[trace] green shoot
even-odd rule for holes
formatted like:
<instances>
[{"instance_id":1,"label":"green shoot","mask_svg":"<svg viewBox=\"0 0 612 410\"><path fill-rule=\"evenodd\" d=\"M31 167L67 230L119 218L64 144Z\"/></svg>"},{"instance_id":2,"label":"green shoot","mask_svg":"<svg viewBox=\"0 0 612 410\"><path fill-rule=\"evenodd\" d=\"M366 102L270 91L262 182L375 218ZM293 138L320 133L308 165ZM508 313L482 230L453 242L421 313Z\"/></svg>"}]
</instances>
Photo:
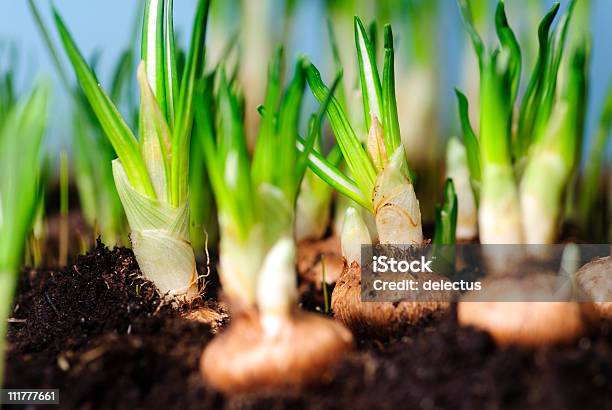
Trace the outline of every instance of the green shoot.
<instances>
[{"instance_id":1,"label":"green shoot","mask_svg":"<svg viewBox=\"0 0 612 410\"><path fill-rule=\"evenodd\" d=\"M536 62L520 108L519 121L515 154L519 158L525 155L531 142L534 124L538 106L543 90L543 80L546 69L546 62L549 52L549 35L550 29L559 9L559 3L555 3L539 24L538 32L539 50Z\"/></svg>"},{"instance_id":2,"label":"green shoot","mask_svg":"<svg viewBox=\"0 0 612 410\"><path fill-rule=\"evenodd\" d=\"M327 283L325 275L325 258L323 254L321 257L322 277L322 281L321 283L323 291L324 305L324 313L328 314L330 309L329 296L328 294Z\"/></svg>"},{"instance_id":3,"label":"green shoot","mask_svg":"<svg viewBox=\"0 0 612 410\"><path fill-rule=\"evenodd\" d=\"M328 107L327 114L333 131L344 158L352 174L355 179L355 183L365 198L369 197L374 187L376 172L371 160L353 130L346 114L336 99L332 98ZM327 95L329 95L329 90L322 81L319 72L314 65L310 64L306 68L307 79L312 92L319 102L323 102Z\"/></svg>"},{"instance_id":4,"label":"green shoot","mask_svg":"<svg viewBox=\"0 0 612 410\"><path fill-rule=\"evenodd\" d=\"M369 129L367 147L363 146L355 133L345 109L335 98L331 97L326 112L340 150L354 181L345 175L314 150L309 157L309 165L314 172L337 190L365 208L375 217L378 233L370 232L372 237L380 237L382 243L405 243L420 244L422 239L421 215L412 184L406 157L401 141L395 91L393 35L390 25L384 28L384 57L383 78L381 82L376 65L375 46L360 20L356 16L354 28L361 83L365 122ZM330 94L315 66L309 63L306 69L308 83L315 98L322 104ZM347 244L347 252L354 253L352 247Z\"/></svg>"},{"instance_id":5,"label":"green shoot","mask_svg":"<svg viewBox=\"0 0 612 410\"><path fill-rule=\"evenodd\" d=\"M382 88L383 111L382 115L383 121L383 127L386 132L384 136L385 141L385 145L387 152L394 152L402 144L401 139L395 88L394 50L393 43L393 33L390 25L384 26L384 62Z\"/></svg>"},{"instance_id":6,"label":"green shoot","mask_svg":"<svg viewBox=\"0 0 612 410\"><path fill-rule=\"evenodd\" d=\"M480 206L479 214L481 239L484 243L514 243L526 240L530 243L551 243L556 237L562 194L575 169L582 137L586 96L586 70L588 58L588 44L584 38L574 41L566 66L562 65L569 24L576 2L571 0L566 12L553 30L552 26L560 5L555 3L542 20L538 28L539 54L520 106L516 130L512 127L521 69L521 49L506 19L503 1L499 1L495 17L496 29L500 45L491 52L486 51L472 21L467 1L459 0L465 23L480 64L481 107L479 137L478 141L467 117L467 99L457 91L460 116L474 193ZM565 70L566 83L560 92L558 82L561 67ZM517 189L520 184L520 196Z\"/></svg>"},{"instance_id":7,"label":"green shoot","mask_svg":"<svg viewBox=\"0 0 612 410\"><path fill-rule=\"evenodd\" d=\"M470 177L471 187L476 201L478 204L480 193L480 188L482 177L479 142L470 124L468 102L464 94L457 90L456 91L458 101L459 114L467 157L468 166L471 178Z\"/></svg>"},{"instance_id":8,"label":"green shoot","mask_svg":"<svg viewBox=\"0 0 612 410\"><path fill-rule=\"evenodd\" d=\"M303 153L297 149L298 133L298 120L305 83L302 60L297 62L292 79L283 94L280 79L280 71L283 50L279 50L270 64L265 104L260 110L263 116L259 132L259 136L252 159L247 150L246 135L239 93L227 79L224 68L219 68L217 98L211 86L202 87L196 106L197 114L196 137L202 144L207 170L217 204L221 238L220 248L221 260L221 276L224 287L230 296L248 305L254 304L257 282L265 255L283 238L291 238L293 234L295 205L307 162L303 157L309 154L307 148ZM304 143L308 147L314 142L310 136ZM284 153L279 160L277 153L280 149Z\"/></svg>"},{"instance_id":9,"label":"green shoot","mask_svg":"<svg viewBox=\"0 0 612 410\"><path fill-rule=\"evenodd\" d=\"M452 179L447 179L444 186L444 202L436 207L436 221L433 242L434 244L445 245L450 245L455 244L456 238L457 213L458 209L457 197L454 185Z\"/></svg>"},{"instance_id":10,"label":"green shoot","mask_svg":"<svg viewBox=\"0 0 612 410\"><path fill-rule=\"evenodd\" d=\"M193 99L197 82L203 78L204 48L209 0L198 0L190 45L181 77L178 73L179 59L175 49L173 27L173 0L147 0L144 11L142 53L143 61L137 73L141 91L140 122L140 140L136 138L112 101L99 84L92 70L82 56L59 14L55 12L56 25L66 52L73 67L80 85L91 107L118 156L118 161L113 161L113 176L130 225L132 244L141 269L158 287L162 293L172 296L186 295L195 296L197 281L195 277L195 259L189 241L189 206L188 201L190 141L194 112ZM169 256L163 261L158 260L160 246Z\"/></svg>"},{"instance_id":11,"label":"green shoot","mask_svg":"<svg viewBox=\"0 0 612 410\"><path fill-rule=\"evenodd\" d=\"M355 16L355 41L358 52L357 51L361 84L363 95L364 116L368 130L371 124L371 117L382 118L382 88L376 65L375 45L369 39L365 29L360 19Z\"/></svg>"},{"instance_id":12,"label":"green shoot","mask_svg":"<svg viewBox=\"0 0 612 410\"><path fill-rule=\"evenodd\" d=\"M454 184L452 179L447 179L444 186L444 196L442 204L436 205L436 212L435 229L433 241L434 267L435 271L441 273L448 273L452 272L455 264L455 251L454 247L456 240L458 209L458 200Z\"/></svg>"}]
</instances>

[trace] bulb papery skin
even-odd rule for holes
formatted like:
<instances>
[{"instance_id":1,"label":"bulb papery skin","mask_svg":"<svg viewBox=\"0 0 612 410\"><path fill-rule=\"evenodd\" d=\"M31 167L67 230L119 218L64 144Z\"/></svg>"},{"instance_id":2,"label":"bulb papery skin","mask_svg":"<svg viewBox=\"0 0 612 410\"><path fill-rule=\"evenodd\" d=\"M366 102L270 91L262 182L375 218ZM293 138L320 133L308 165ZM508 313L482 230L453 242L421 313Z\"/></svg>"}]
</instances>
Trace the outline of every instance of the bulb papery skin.
<instances>
[{"instance_id":1,"label":"bulb papery skin","mask_svg":"<svg viewBox=\"0 0 612 410\"><path fill-rule=\"evenodd\" d=\"M376 225L380 244L421 244L423 240L420 207L412 184L409 178L403 147L399 147L393 154L383 170L377 177L373 195L373 203Z\"/></svg>"},{"instance_id":2,"label":"bulb papery skin","mask_svg":"<svg viewBox=\"0 0 612 410\"><path fill-rule=\"evenodd\" d=\"M612 256L602 258L593 260L582 267L576 272L575 277L579 286L593 302L596 310L599 312L600 316L608 320L612 319Z\"/></svg>"},{"instance_id":3,"label":"bulb papery skin","mask_svg":"<svg viewBox=\"0 0 612 410\"><path fill-rule=\"evenodd\" d=\"M352 207L348 207L345 213L344 222L341 234L341 245L342 253L347 263L355 262L360 265L361 263L361 245L371 245L372 243L368 229L358 210Z\"/></svg>"},{"instance_id":4,"label":"bulb papery skin","mask_svg":"<svg viewBox=\"0 0 612 410\"><path fill-rule=\"evenodd\" d=\"M371 124L367 140L367 148L371 159L378 172L382 170L387 160L387 155L384 140L384 134L382 126L378 117L371 115Z\"/></svg>"},{"instance_id":5,"label":"bulb papery skin","mask_svg":"<svg viewBox=\"0 0 612 410\"><path fill-rule=\"evenodd\" d=\"M330 196L326 194L321 196L314 192L309 178L305 177L302 183L296 206L296 214L294 230L294 236L297 241L308 239L320 239L324 235L330 220Z\"/></svg>"},{"instance_id":6,"label":"bulb papery skin","mask_svg":"<svg viewBox=\"0 0 612 410\"><path fill-rule=\"evenodd\" d=\"M248 238L244 239L239 238L238 234L231 229L226 216L220 214L221 237L219 246L220 258L219 274L224 293L229 297L233 309L238 310L251 308L255 305L256 297L255 293L257 284L257 278L265 253L263 230L260 225L255 225L249 233Z\"/></svg>"},{"instance_id":7,"label":"bulb papery skin","mask_svg":"<svg viewBox=\"0 0 612 410\"><path fill-rule=\"evenodd\" d=\"M480 242L484 244L523 244L523 237L520 207L517 188L514 182L513 170L510 166L488 165L483 170L483 178L481 192L481 199L479 211L479 220Z\"/></svg>"},{"instance_id":8,"label":"bulb papery skin","mask_svg":"<svg viewBox=\"0 0 612 410\"><path fill-rule=\"evenodd\" d=\"M114 160L112 164L115 182L119 196L127 217L131 232L130 236L134 253L142 274L156 286L160 294L179 300L189 300L199 295L195 256L189 240L189 210L188 201L184 201L177 209L159 200L146 197L134 189L130 184L126 174L119 160Z\"/></svg>"},{"instance_id":9,"label":"bulb papery skin","mask_svg":"<svg viewBox=\"0 0 612 410\"><path fill-rule=\"evenodd\" d=\"M567 167L561 157L552 153L542 152L530 160L525 170L520 187L522 218L526 244L550 244L556 241L561 199L568 177Z\"/></svg>"},{"instance_id":10,"label":"bulb papery skin","mask_svg":"<svg viewBox=\"0 0 612 410\"><path fill-rule=\"evenodd\" d=\"M268 336L275 337L282 328L283 322L289 318L292 307L296 305L297 297L296 248L293 238L284 237L280 239L268 252L264 260L257 280L256 301L259 309L261 325Z\"/></svg>"},{"instance_id":11,"label":"bulb papery skin","mask_svg":"<svg viewBox=\"0 0 612 410\"><path fill-rule=\"evenodd\" d=\"M478 233L478 213L473 192L471 186L466 154L465 147L460 143L456 137L449 138L446 157L447 173L447 177L452 179L455 186L458 199L458 209L456 235L457 239L462 240L470 240L476 237Z\"/></svg>"},{"instance_id":12,"label":"bulb papery skin","mask_svg":"<svg viewBox=\"0 0 612 410\"><path fill-rule=\"evenodd\" d=\"M164 157L164 153L171 151L171 132L158 104L153 91L147 78L144 61L141 61L138 70L137 78L141 89L141 121L140 136L141 150L148 172L151 182L158 198L169 198L167 190L168 184L165 164L168 159Z\"/></svg>"}]
</instances>

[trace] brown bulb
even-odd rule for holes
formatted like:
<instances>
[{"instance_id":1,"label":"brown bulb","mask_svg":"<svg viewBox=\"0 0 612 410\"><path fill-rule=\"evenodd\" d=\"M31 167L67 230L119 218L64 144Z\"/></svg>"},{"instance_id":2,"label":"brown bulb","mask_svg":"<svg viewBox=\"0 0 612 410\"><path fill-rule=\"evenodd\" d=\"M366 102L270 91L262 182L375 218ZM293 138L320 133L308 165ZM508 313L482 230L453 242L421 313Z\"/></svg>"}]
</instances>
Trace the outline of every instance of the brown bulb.
<instances>
[{"instance_id":1,"label":"brown bulb","mask_svg":"<svg viewBox=\"0 0 612 410\"><path fill-rule=\"evenodd\" d=\"M316 314L300 312L286 319L282 324L278 333L273 336L266 334L256 315L247 316L243 315L234 319L229 328L214 339L206 348L201 357L200 367L203 377L215 388L226 393L249 393L283 389L296 390L325 378L333 373L333 369L352 348L353 342L351 333L337 321Z\"/></svg>"},{"instance_id":2,"label":"brown bulb","mask_svg":"<svg viewBox=\"0 0 612 410\"><path fill-rule=\"evenodd\" d=\"M581 268L575 275L578 285L582 290L593 302L596 309L603 319L612 319L612 257L607 257L601 258L588 263Z\"/></svg>"},{"instance_id":3,"label":"brown bulb","mask_svg":"<svg viewBox=\"0 0 612 410\"><path fill-rule=\"evenodd\" d=\"M592 303L586 302L564 301L561 297L556 299L557 279L556 275L534 274L521 277L509 276L494 278L483 281L481 291L468 294L458 303L458 321L465 326L471 326L489 332L498 345L514 345L526 347L533 347L572 342L587 333L598 317Z\"/></svg>"},{"instance_id":4,"label":"brown bulb","mask_svg":"<svg viewBox=\"0 0 612 410\"><path fill-rule=\"evenodd\" d=\"M349 267L346 263L343 272L333 291L331 304L335 317L357 334L365 335L388 336L398 332L403 326L416 324L420 320L436 312L445 311L449 309L452 292L443 291L435 292L429 292L422 294L419 300L402 300L403 291L397 291L397 302L361 302L361 268L356 262L352 262ZM420 281L431 279L440 281L443 277L434 273L420 273L418 277ZM430 297L428 301L420 300L426 296ZM407 274L401 275L407 278Z\"/></svg>"}]
</instances>

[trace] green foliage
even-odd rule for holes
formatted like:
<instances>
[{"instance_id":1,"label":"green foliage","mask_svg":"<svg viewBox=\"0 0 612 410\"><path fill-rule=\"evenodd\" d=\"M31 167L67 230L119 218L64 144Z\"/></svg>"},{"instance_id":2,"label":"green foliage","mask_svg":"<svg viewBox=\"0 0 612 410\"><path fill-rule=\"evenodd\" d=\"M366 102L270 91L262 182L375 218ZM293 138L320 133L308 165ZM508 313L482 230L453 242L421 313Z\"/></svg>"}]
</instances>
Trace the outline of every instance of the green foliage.
<instances>
[{"instance_id":1,"label":"green foliage","mask_svg":"<svg viewBox=\"0 0 612 410\"><path fill-rule=\"evenodd\" d=\"M65 89L72 99L72 141L75 183L77 187L81 209L86 220L94 230L94 237L101 235L103 242L109 245L125 243L126 220L113 180L111 162L116 156L113 147L104 134L93 110L78 84L73 85L61 60L56 46L42 18L34 0L28 0L29 7L46 48L50 55L55 68ZM127 121L133 128L137 123L138 110L133 97L133 75L136 65L136 58L133 45L122 52L115 64L110 85L110 97L127 116ZM132 25L131 43L135 43L142 17L139 9Z\"/></svg>"},{"instance_id":2,"label":"green foliage","mask_svg":"<svg viewBox=\"0 0 612 410\"><path fill-rule=\"evenodd\" d=\"M376 175L372 162L350 124L347 114L336 99L332 97L327 109L327 115L332 129L339 147L358 187L364 197L369 197L373 189ZM323 82L319 72L314 65L310 64L306 67L307 80L311 90L316 99L322 103L330 93L328 89Z\"/></svg>"},{"instance_id":3,"label":"green foliage","mask_svg":"<svg viewBox=\"0 0 612 410\"><path fill-rule=\"evenodd\" d=\"M444 196L442 204L436 205L436 216L435 229L433 241L434 244L443 245L451 245L455 244L458 206L457 197L453 181L449 178L445 183L443 192Z\"/></svg>"},{"instance_id":4,"label":"green foliage","mask_svg":"<svg viewBox=\"0 0 612 410\"><path fill-rule=\"evenodd\" d=\"M270 64L265 103L260 109L262 116L257 142L252 157L248 153L245 136L242 105L240 95L234 84L228 81L223 66L218 69L217 88L213 76L207 77L206 86L201 87L197 102L197 121L196 136L203 149L207 170L218 206L220 217L224 222L222 229L230 230L243 240L247 239L255 224L262 224L271 243L276 241L281 233L290 234L293 228L293 211L307 162L304 158L309 152L298 150L298 123L305 83L303 64L301 60L296 63L293 77L283 93L280 77L283 57L282 49L278 49Z\"/></svg>"},{"instance_id":5,"label":"green foliage","mask_svg":"<svg viewBox=\"0 0 612 410\"><path fill-rule=\"evenodd\" d=\"M456 89L456 94L458 101L459 114L466 152L471 185L475 200L478 203L480 195L480 188L482 177L479 143L475 133L470 123L468 101L464 94Z\"/></svg>"},{"instance_id":6,"label":"green foliage","mask_svg":"<svg viewBox=\"0 0 612 410\"><path fill-rule=\"evenodd\" d=\"M435 218L435 228L433 241L434 271L443 274L450 274L454 271L456 251L454 246L456 242L456 232L458 209L458 201L453 180L448 178L445 183L443 191L443 203L436 205Z\"/></svg>"},{"instance_id":7,"label":"green foliage","mask_svg":"<svg viewBox=\"0 0 612 410\"><path fill-rule=\"evenodd\" d=\"M143 132L143 122L147 121L150 139L142 136L139 143L112 101L100 86L97 78L82 56L59 14L55 13L55 20L61 39L84 93L123 166L131 184L141 194L169 203L174 207L178 207L187 199L189 164L189 145L193 120L193 95L197 81L203 77L204 44L209 1L200 0L196 10L190 46L182 76L177 73L179 62L175 48L172 21L174 3L170 0L147 0L143 30L142 54L146 73L162 118L156 119L156 107L147 101L141 107L140 127ZM155 155L156 166L169 170L164 187L168 197L159 197L160 192L156 192L147 164L151 164L144 149L155 143L150 138L158 138L165 141L160 129L150 128L155 124L160 125L160 121L164 122L170 133L170 146L165 154ZM167 145L161 143L156 145L161 149Z\"/></svg>"},{"instance_id":8,"label":"green foliage","mask_svg":"<svg viewBox=\"0 0 612 410\"><path fill-rule=\"evenodd\" d=\"M345 175L333 164L326 160L320 153L313 151L309 156L309 165L314 172L341 193L358 203L366 209L372 212L372 196L377 174L377 169L368 151L357 136L347 114L346 106L335 98L323 81L319 72L312 63L306 65L306 76L310 89L317 100L323 104L329 99L326 112L340 151L344 160L348 166L352 179ZM369 36L360 18L354 17L355 41L359 67L365 122L369 129L375 119L382 124L382 139L385 153L384 158L376 158L377 163L382 159L383 165L401 144L400 132L395 89L393 33L389 24L384 28L384 53L382 82L379 75L376 62L375 42L371 31ZM332 48L336 48L332 36Z\"/></svg>"},{"instance_id":9,"label":"green foliage","mask_svg":"<svg viewBox=\"0 0 612 410\"><path fill-rule=\"evenodd\" d=\"M551 231L557 224L562 193L575 172L582 145L586 100L589 52L589 39L582 29L566 46L570 23L577 1L572 0L557 24L553 25L560 7L558 3L553 4L538 26L538 55L522 99L517 97L521 72L521 48L506 18L503 0L498 1L495 22L499 45L489 52L485 47L474 25L467 0L459 0L466 28L479 61L480 73L480 127L478 141L469 122L466 98L458 91L459 113L466 147L473 190L478 201L483 175L489 175L488 185L497 187L497 193L487 200L516 195L514 186L520 183L523 206L524 232L528 241L554 241L555 233ZM546 208L549 219L537 227L529 226L545 217L539 214ZM556 174L543 178L539 169L548 169ZM520 107L514 108L519 99ZM514 112L518 112L518 118L514 118Z\"/></svg>"},{"instance_id":10,"label":"green foliage","mask_svg":"<svg viewBox=\"0 0 612 410\"><path fill-rule=\"evenodd\" d=\"M11 105L0 127L0 195L0 385L2 385L3 363L5 349L4 342L6 327L19 267L23 260L24 248L41 196L40 181L42 140L46 128L49 94L49 87L39 86L28 96L23 98Z\"/></svg>"},{"instance_id":11,"label":"green foliage","mask_svg":"<svg viewBox=\"0 0 612 410\"><path fill-rule=\"evenodd\" d=\"M557 91L560 65L564 52L569 23L575 3L573 0L559 23L551 32L552 25L559 9L559 4L555 3L543 18L538 28L539 53L519 109L518 126L514 134L512 130L514 108L517 97L521 72L521 49L506 18L503 1L499 1L495 17L495 25L500 44L489 53L486 49L474 25L468 0L458 0L466 27L479 61L481 90L479 143L467 117L467 99L457 90L459 111L475 194L478 190L477 185L481 178L480 166L491 164L515 164L522 166L534 145L541 141L549 126L550 117L554 107L562 99ZM580 110L584 95L580 97L580 92L582 79L575 75L570 75L571 81L566 85L567 91L577 93L571 104L576 110ZM563 139L557 143L560 148L575 146L568 136L564 146ZM581 132L573 132L574 138Z\"/></svg>"}]
</instances>

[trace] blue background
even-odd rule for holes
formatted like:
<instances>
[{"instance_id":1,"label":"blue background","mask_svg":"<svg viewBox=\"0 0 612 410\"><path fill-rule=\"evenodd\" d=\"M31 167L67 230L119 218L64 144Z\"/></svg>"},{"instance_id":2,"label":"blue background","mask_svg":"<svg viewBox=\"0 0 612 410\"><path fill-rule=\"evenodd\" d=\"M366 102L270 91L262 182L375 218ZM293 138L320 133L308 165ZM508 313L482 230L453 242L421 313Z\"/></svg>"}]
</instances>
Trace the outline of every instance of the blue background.
<instances>
[{"instance_id":1,"label":"blue background","mask_svg":"<svg viewBox=\"0 0 612 410\"><path fill-rule=\"evenodd\" d=\"M135 15L140 7L137 0L106 0L102 1L65 0L54 2L85 55L90 56L97 51L102 54L98 71L102 82L108 80L111 68L119 54L127 45ZM34 23L25 0L4 1L0 17L0 42L11 42L17 44L20 57L20 83L25 90L34 79L47 76L54 84L55 99L48 143L53 150L67 146L69 141L69 105ZM591 23L593 38L587 131L587 137L592 134L608 86L612 78L612 0L593 0ZM308 54L316 64L325 65L328 54L325 26L325 6L323 0L307 0L300 3L288 43L290 56L301 52ZM464 35L458 10L455 0L444 0L440 24L444 43L441 47L446 59L443 93L443 109L450 114L445 117L451 131L455 130L453 87L459 83L460 51ZM190 29L195 0L181 0L175 2L175 28L185 38ZM520 7L522 2L538 0L507 0L510 24L520 18ZM50 2L38 1L47 25L52 28ZM238 17L230 15L225 23L228 34L239 25ZM273 12L281 14L282 0L273 1ZM210 35L208 41L220 41ZM281 22L281 18L272 20ZM491 0L492 6L497 2Z\"/></svg>"}]
</instances>

